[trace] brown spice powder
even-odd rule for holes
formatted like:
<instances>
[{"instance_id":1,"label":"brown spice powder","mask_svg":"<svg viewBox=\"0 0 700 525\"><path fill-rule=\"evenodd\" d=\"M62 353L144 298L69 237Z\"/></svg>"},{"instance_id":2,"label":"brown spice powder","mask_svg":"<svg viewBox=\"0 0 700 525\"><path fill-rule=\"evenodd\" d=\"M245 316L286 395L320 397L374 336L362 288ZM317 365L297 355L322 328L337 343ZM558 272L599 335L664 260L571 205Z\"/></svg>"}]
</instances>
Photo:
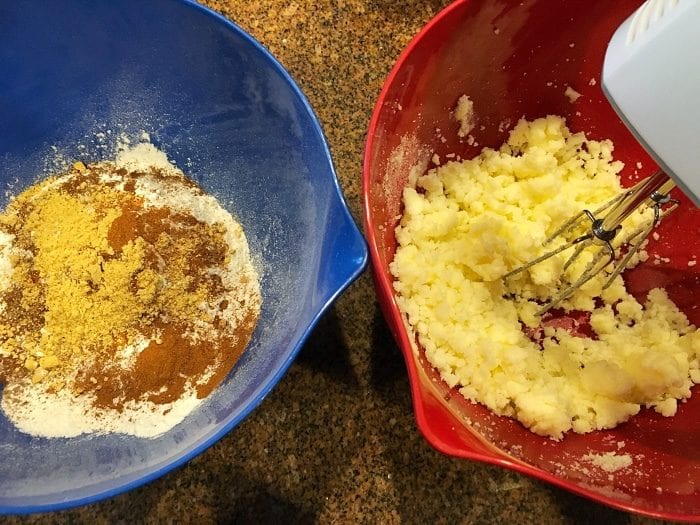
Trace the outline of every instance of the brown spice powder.
<instances>
[{"instance_id":1,"label":"brown spice powder","mask_svg":"<svg viewBox=\"0 0 700 525\"><path fill-rule=\"evenodd\" d=\"M165 207L148 207L134 192L139 177L148 177L189 188L196 194L202 192L188 179L158 172L128 173L106 164L87 167L79 163L67 177L49 179L18 196L0 217L0 230L15 237L12 284L0 297L5 307L0 316L0 378L10 382L30 379L53 392L69 387L75 395L93 393L95 406L120 409L126 401L149 401L160 404L175 401L189 388L194 388L199 398L207 395L224 379L247 345L259 315L260 297L256 294L234 305L236 285L246 285L248 277L242 274L239 284L225 286L221 278L231 257L223 225L205 223L188 214ZM145 339L151 341L130 363L119 357L120 350ZM242 322L232 323L223 315L235 307ZM112 174L107 183L99 179L106 170Z\"/></svg>"}]
</instances>

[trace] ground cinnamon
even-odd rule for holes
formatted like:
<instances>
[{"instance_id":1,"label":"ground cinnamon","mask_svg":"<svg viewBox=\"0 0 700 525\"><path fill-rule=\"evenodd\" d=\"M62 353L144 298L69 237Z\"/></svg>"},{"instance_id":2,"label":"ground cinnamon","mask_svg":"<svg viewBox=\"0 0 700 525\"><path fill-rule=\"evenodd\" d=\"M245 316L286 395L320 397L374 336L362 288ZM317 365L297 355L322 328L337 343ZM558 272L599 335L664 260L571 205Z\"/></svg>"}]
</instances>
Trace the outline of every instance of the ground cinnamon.
<instances>
[{"instance_id":1,"label":"ground cinnamon","mask_svg":"<svg viewBox=\"0 0 700 525\"><path fill-rule=\"evenodd\" d=\"M171 403L193 389L199 398L207 395L223 380L248 344L260 311L260 296L256 278L248 271L232 276L233 256L230 238L240 234L229 224L203 220L179 206L155 205L137 191L142 180L174 192L185 189L195 195L202 192L190 180L156 169L132 173L108 163L87 166L77 163L69 174L42 182L17 197L0 217L0 234L12 241L12 271L9 284L0 294L0 376L5 383L31 383L47 392L69 391L75 396L89 397L95 407L120 410L129 402Z\"/></svg>"}]
</instances>

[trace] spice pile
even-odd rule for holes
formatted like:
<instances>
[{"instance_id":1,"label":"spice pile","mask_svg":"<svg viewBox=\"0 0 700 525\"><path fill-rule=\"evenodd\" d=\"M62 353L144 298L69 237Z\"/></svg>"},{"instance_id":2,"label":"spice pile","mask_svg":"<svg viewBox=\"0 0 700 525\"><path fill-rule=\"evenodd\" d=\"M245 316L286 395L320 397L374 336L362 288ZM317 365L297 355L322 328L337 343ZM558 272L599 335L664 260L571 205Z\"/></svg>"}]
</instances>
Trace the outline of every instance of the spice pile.
<instances>
[{"instance_id":1,"label":"spice pile","mask_svg":"<svg viewBox=\"0 0 700 525\"><path fill-rule=\"evenodd\" d=\"M116 160L88 166L77 162L69 173L41 181L15 198L0 217L0 377L5 385L1 408L19 429L37 436L69 436L87 432L123 432L140 436L156 436L178 423L222 381L247 346L259 315L261 302L258 277L250 261L248 246L241 226L215 200L182 174L151 144L143 143L120 152Z\"/></svg>"}]
</instances>

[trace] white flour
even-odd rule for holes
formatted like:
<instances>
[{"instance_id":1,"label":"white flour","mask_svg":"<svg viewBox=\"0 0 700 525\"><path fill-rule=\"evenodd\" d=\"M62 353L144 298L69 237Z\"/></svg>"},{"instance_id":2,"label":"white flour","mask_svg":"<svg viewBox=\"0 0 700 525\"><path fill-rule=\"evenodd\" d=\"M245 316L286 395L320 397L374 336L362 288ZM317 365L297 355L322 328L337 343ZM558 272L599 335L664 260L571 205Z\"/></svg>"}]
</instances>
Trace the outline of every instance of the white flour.
<instances>
[{"instance_id":1,"label":"white flour","mask_svg":"<svg viewBox=\"0 0 700 525\"><path fill-rule=\"evenodd\" d=\"M186 416L202 402L193 391L188 392L175 402L166 404L157 404L145 401L126 403L122 411L96 408L92 405L93 398L85 394L77 397L65 389L55 394L49 394L35 389L21 388L20 398L15 399L12 392L5 392L3 396L2 407L6 414L18 429L28 434L45 437L72 437L91 432L102 433L110 432L127 434L145 438L152 438L162 434L181 422Z\"/></svg>"},{"instance_id":2,"label":"white flour","mask_svg":"<svg viewBox=\"0 0 700 525\"><path fill-rule=\"evenodd\" d=\"M39 385L32 385L30 378L5 387L1 404L5 414L20 431L36 436L51 437L71 437L86 433L121 433L148 438L160 435L174 427L203 401L196 396L195 388L199 384L203 384L211 377L215 367L211 366L189 386L180 398L170 403L158 404L145 400L125 403L122 410L94 407L92 394L74 395L68 387L56 393L48 393ZM214 197L146 175L138 181L135 193L143 197L147 206L166 206L190 215L207 224L221 223L225 229L224 237L230 248L231 260L225 272L217 270L233 299L220 316L232 327L238 326L244 313L237 306L239 300L252 301L260 300L258 276L250 261L248 243L241 227ZM153 167L174 175L182 174L168 159L165 153L144 142L131 146L126 142L119 142L114 166L132 171L147 172ZM12 235L0 234L0 291L8 286L12 272L11 253ZM151 339L141 338L131 345L120 349L115 356L118 366L128 370L137 357L150 343ZM101 179L106 182L115 178L104 174Z\"/></svg>"},{"instance_id":3,"label":"white flour","mask_svg":"<svg viewBox=\"0 0 700 525\"><path fill-rule=\"evenodd\" d=\"M124 138L119 139L115 163L118 168L124 168L131 172L138 171L146 171L152 168L158 168L166 172L170 172L181 173L169 160L166 154L148 142L142 142L130 147L128 139ZM143 138L149 138L146 134Z\"/></svg>"}]
</instances>

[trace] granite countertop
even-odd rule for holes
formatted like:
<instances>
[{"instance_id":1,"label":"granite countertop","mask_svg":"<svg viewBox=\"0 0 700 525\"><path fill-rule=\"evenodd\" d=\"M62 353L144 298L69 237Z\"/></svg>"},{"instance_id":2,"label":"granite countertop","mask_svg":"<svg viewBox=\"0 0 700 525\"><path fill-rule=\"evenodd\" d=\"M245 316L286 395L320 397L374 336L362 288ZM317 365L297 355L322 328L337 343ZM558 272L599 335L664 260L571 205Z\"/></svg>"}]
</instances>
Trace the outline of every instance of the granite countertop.
<instances>
[{"instance_id":1,"label":"granite countertop","mask_svg":"<svg viewBox=\"0 0 700 525\"><path fill-rule=\"evenodd\" d=\"M356 281L321 320L296 361L272 393L239 427L185 466L141 488L106 501L64 512L6 519L10 523L104 523L108 522L277 523L652 523L654 521L616 511L516 473L478 463L443 456L428 445L416 429L403 359L378 308L368 271ZM302 88L319 117L331 147L341 184L355 219L361 224L361 180L363 147L368 121L383 82L402 49L426 22L447 4L448 0L256 0L206 0L206 4L230 18L254 36L281 61Z\"/></svg>"}]
</instances>

